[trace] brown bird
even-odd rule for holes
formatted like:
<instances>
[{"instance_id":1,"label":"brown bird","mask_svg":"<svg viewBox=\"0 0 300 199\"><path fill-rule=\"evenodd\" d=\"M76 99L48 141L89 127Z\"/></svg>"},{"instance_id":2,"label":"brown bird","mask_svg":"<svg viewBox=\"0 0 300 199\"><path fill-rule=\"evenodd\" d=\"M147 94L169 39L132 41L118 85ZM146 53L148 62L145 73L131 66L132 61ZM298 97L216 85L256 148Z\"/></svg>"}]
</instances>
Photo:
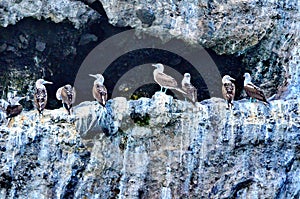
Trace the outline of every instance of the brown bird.
<instances>
[{"instance_id":1,"label":"brown bird","mask_svg":"<svg viewBox=\"0 0 300 199\"><path fill-rule=\"evenodd\" d=\"M223 96L227 102L228 106L228 110L229 109L233 107L233 102L235 95L235 84L230 81L234 81L236 80L228 75L225 75L222 79L222 92Z\"/></svg>"},{"instance_id":2,"label":"brown bird","mask_svg":"<svg viewBox=\"0 0 300 199\"><path fill-rule=\"evenodd\" d=\"M9 104L6 108L6 112L7 118L11 118L16 116L20 114L22 112L23 108L23 106L18 102L21 100L25 98L26 97L18 97L14 96L9 99L8 100Z\"/></svg>"},{"instance_id":3,"label":"brown bird","mask_svg":"<svg viewBox=\"0 0 300 199\"><path fill-rule=\"evenodd\" d=\"M181 83L182 86L182 90L186 92L188 94L184 95L191 100L191 101L195 103L197 100L197 89L192 85L190 81L191 79L191 75L189 73L186 73L185 72L184 77Z\"/></svg>"},{"instance_id":4,"label":"brown bird","mask_svg":"<svg viewBox=\"0 0 300 199\"><path fill-rule=\"evenodd\" d=\"M13 95L10 91L7 95L8 101L7 103L4 99L3 102L2 102L4 106L2 106L1 110L5 113L6 117L5 117L7 121L6 126L8 126L8 128L13 120L13 117L15 117L19 115L22 111L23 110L23 106L19 103L19 101L27 97L17 97L16 94L18 92L14 92Z\"/></svg>"},{"instance_id":5,"label":"brown bird","mask_svg":"<svg viewBox=\"0 0 300 199\"><path fill-rule=\"evenodd\" d=\"M72 106L75 101L76 96L76 92L75 88L68 84L64 86L59 88L56 93L56 98L59 100L61 100L64 107L68 112L69 116L71 113Z\"/></svg>"},{"instance_id":6,"label":"brown bird","mask_svg":"<svg viewBox=\"0 0 300 199\"><path fill-rule=\"evenodd\" d=\"M166 93L167 89L174 89L184 94L188 94L182 90L178 87L177 81L172 77L164 73L164 68L163 64L158 63L156 64L151 65L157 68L153 71L154 80L160 85L161 89L160 91L162 91L164 87L165 89L164 93Z\"/></svg>"},{"instance_id":7,"label":"brown bird","mask_svg":"<svg viewBox=\"0 0 300 199\"><path fill-rule=\"evenodd\" d=\"M269 104L269 103L266 98L261 88L258 87L251 82L251 77L249 73L245 73L244 76L245 77L244 84L244 88L247 94L250 98L250 102L252 98L257 99L267 104Z\"/></svg>"},{"instance_id":8,"label":"brown bird","mask_svg":"<svg viewBox=\"0 0 300 199\"><path fill-rule=\"evenodd\" d=\"M107 90L103 83L104 83L104 77L100 74L98 74L94 75L90 74L88 75L97 79L94 82L94 83L92 91L94 99L95 99L103 106L105 106L107 99Z\"/></svg>"},{"instance_id":9,"label":"brown bird","mask_svg":"<svg viewBox=\"0 0 300 199\"><path fill-rule=\"evenodd\" d=\"M41 114L42 114L45 107L47 103L47 91L45 86L43 85L46 84L52 84L52 82L45 81L44 79L38 79L36 82L35 86L34 102L37 109L40 115Z\"/></svg>"}]
</instances>

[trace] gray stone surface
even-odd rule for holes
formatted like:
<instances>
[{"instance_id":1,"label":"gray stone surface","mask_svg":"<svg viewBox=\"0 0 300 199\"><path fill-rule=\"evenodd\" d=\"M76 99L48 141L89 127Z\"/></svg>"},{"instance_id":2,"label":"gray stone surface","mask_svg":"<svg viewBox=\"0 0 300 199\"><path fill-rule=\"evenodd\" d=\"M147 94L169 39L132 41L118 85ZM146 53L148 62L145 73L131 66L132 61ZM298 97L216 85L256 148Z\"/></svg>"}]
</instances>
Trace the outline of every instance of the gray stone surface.
<instances>
[{"instance_id":1,"label":"gray stone surface","mask_svg":"<svg viewBox=\"0 0 300 199\"><path fill-rule=\"evenodd\" d=\"M245 50L250 46L256 45L266 36L267 36L283 22L282 18L292 14L296 16L289 16L293 19L286 19L291 25L296 26L297 14L297 0L289 1L284 3L275 1L255 1L253 0L239 1L234 0L226 1L217 0L211 1L152 1L142 0L118 1L100 0L102 3L112 24L122 24L125 26L130 26L163 37L161 38L174 36L180 37L193 43L200 43L206 47L215 49L218 53L234 53ZM153 13L150 27L142 27L146 20L141 19L142 14L146 19L149 13Z\"/></svg>"},{"instance_id":2,"label":"gray stone surface","mask_svg":"<svg viewBox=\"0 0 300 199\"><path fill-rule=\"evenodd\" d=\"M127 101L123 98L117 98L110 102L106 118L114 118L115 126L110 132L115 136L108 137L102 134L95 144L91 154L90 162L79 183L80 190L76 191L76 198L109 198L113 197L126 198L298 198L300 193L299 188L299 139L300 133L299 100L281 101L272 101L270 108L260 103L251 103L245 100L234 102L235 108L231 111L226 110L226 104L224 100L215 98L193 105L187 102L174 100L170 97L157 92L151 99L144 98L136 101ZM82 190L92 190L88 193Z\"/></svg>"},{"instance_id":3,"label":"gray stone surface","mask_svg":"<svg viewBox=\"0 0 300 199\"><path fill-rule=\"evenodd\" d=\"M109 101L105 110L95 102L85 102L77 106L74 111L76 115L68 116L65 109L46 110L43 118L39 118L36 111L23 112L11 121L9 127L1 126L0 153L0 198L135 198L300 198L299 181L300 105L299 99L285 101L279 100L271 101L270 108L260 103L251 103L245 100L234 102L234 110L226 110L226 103L224 99L214 98L195 104L176 100L158 91L151 99L145 97L135 101L128 101L124 98L117 98ZM88 124L92 124L95 117L99 126L92 131ZM88 149L85 145L89 139L93 144Z\"/></svg>"},{"instance_id":4,"label":"gray stone surface","mask_svg":"<svg viewBox=\"0 0 300 199\"><path fill-rule=\"evenodd\" d=\"M72 198L73 194L72 190L76 187L77 181L85 167L89 159L90 154L82 143L78 132L76 131L73 117L68 117L66 112L61 109L52 111L45 111L43 118L39 118L36 111L25 112L12 120L7 128L6 126L0 126L0 155L1 159L0 180L0 198L30 198L34 199L53 198Z\"/></svg>"},{"instance_id":5,"label":"gray stone surface","mask_svg":"<svg viewBox=\"0 0 300 199\"><path fill-rule=\"evenodd\" d=\"M73 23L76 28L78 28L87 23L88 20L98 18L100 15L95 11L90 8L83 3L79 1L63 0L65 1L49 0L37 0L33 1L29 0L21 0L17 1L11 0L0 0L0 26L5 27L11 24L15 24L23 18L27 17L31 17L39 19L49 19L57 23L67 20Z\"/></svg>"}]
</instances>

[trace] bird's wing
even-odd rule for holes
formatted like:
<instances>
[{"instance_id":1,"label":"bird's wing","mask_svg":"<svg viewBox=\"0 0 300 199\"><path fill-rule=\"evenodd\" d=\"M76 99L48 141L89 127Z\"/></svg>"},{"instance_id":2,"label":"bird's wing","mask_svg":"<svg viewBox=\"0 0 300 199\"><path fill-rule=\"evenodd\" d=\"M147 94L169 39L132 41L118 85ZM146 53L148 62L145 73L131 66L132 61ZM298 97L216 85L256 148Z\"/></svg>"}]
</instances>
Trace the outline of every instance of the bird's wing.
<instances>
[{"instance_id":1,"label":"bird's wing","mask_svg":"<svg viewBox=\"0 0 300 199\"><path fill-rule=\"evenodd\" d=\"M38 109L43 110L45 107L47 103L47 92L45 88L36 88L35 97L35 103L38 108Z\"/></svg>"},{"instance_id":2,"label":"bird's wing","mask_svg":"<svg viewBox=\"0 0 300 199\"><path fill-rule=\"evenodd\" d=\"M193 85L193 102L196 102L197 100L197 90Z\"/></svg>"},{"instance_id":3,"label":"bird's wing","mask_svg":"<svg viewBox=\"0 0 300 199\"><path fill-rule=\"evenodd\" d=\"M56 95L57 100L62 100L62 95L61 97L62 88L64 87L61 87L57 90Z\"/></svg>"},{"instance_id":4,"label":"bird's wing","mask_svg":"<svg viewBox=\"0 0 300 199\"><path fill-rule=\"evenodd\" d=\"M66 88L62 87L61 94L61 98L63 103L67 103L67 105L69 101L68 96L68 90Z\"/></svg>"},{"instance_id":5,"label":"bird's wing","mask_svg":"<svg viewBox=\"0 0 300 199\"><path fill-rule=\"evenodd\" d=\"M103 105L105 105L105 104L107 100L107 90L105 86L103 85L98 85L98 84L94 86L93 91L93 95L95 99Z\"/></svg>"},{"instance_id":6,"label":"bird's wing","mask_svg":"<svg viewBox=\"0 0 300 199\"><path fill-rule=\"evenodd\" d=\"M266 98L262 90L263 89L261 89L253 84L254 83L250 83L246 85L245 84L244 88L248 96L253 97L251 98L255 98L259 100L267 102Z\"/></svg>"},{"instance_id":7,"label":"bird's wing","mask_svg":"<svg viewBox=\"0 0 300 199\"><path fill-rule=\"evenodd\" d=\"M183 90L188 93L191 93L198 90L191 84L185 83L184 84L182 87Z\"/></svg>"},{"instance_id":8,"label":"bird's wing","mask_svg":"<svg viewBox=\"0 0 300 199\"><path fill-rule=\"evenodd\" d=\"M157 73L156 75L156 79L159 84L163 86L173 87L177 87L177 81L172 77L163 73Z\"/></svg>"},{"instance_id":9,"label":"bird's wing","mask_svg":"<svg viewBox=\"0 0 300 199\"><path fill-rule=\"evenodd\" d=\"M76 91L74 87L73 86L72 99L71 103L73 103L71 104L75 103L76 95Z\"/></svg>"},{"instance_id":10,"label":"bird's wing","mask_svg":"<svg viewBox=\"0 0 300 199\"><path fill-rule=\"evenodd\" d=\"M42 88L38 88L37 90L36 88L36 97L38 101L38 102L43 101L44 101L45 98L47 98L47 94L46 90Z\"/></svg>"},{"instance_id":11,"label":"bird's wing","mask_svg":"<svg viewBox=\"0 0 300 199\"><path fill-rule=\"evenodd\" d=\"M234 99L235 93L235 87L234 83L225 83L224 85L223 83L222 92L223 96L225 99L230 101Z\"/></svg>"},{"instance_id":12,"label":"bird's wing","mask_svg":"<svg viewBox=\"0 0 300 199\"><path fill-rule=\"evenodd\" d=\"M72 104L73 98L74 97L73 88L71 87L67 87L69 88L64 88L62 94L63 92L62 98L63 96L63 101L69 105Z\"/></svg>"},{"instance_id":13,"label":"bird's wing","mask_svg":"<svg viewBox=\"0 0 300 199\"><path fill-rule=\"evenodd\" d=\"M6 110L7 118L9 118L14 117L18 115L22 112L23 108L22 105L9 105Z\"/></svg>"},{"instance_id":14,"label":"bird's wing","mask_svg":"<svg viewBox=\"0 0 300 199\"><path fill-rule=\"evenodd\" d=\"M182 86L182 90L186 92L187 93L187 97L193 101L194 103L197 99L197 90L193 85L188 83L184 83Z\"/></svg>"}]
</instances>

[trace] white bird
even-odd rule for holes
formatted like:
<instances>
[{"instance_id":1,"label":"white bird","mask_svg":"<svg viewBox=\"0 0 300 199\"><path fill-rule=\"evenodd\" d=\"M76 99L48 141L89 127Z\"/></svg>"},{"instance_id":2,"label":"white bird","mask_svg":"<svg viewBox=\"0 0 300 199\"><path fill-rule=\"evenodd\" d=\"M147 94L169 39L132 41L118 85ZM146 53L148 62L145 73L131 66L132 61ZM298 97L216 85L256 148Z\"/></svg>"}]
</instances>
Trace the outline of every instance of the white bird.
<instances>
[{"instance_id":1,"label":"white bird","mask_svg":"<svg viewBox=\"0 0 300 199\"><path fill-rule=\"evenodd\" d=\"M233 105L233 101L235 96L235 84L230 81L234 81L236 80L228 75L225 75L222 79L222 92L223 96L227 102L228 106L228 110L230 107L231 109Z\"/></svg>"},{"instance_id":2,"label":"white bird","mask_svg":"<svg viewBox=\"0 0 300 199\"><path fill-rule=\"evenodd\" d=\"M244 88L247 94L250 98L254 98L259 100L267 104L269 104L269 103L266 98L261 88L258 87L251 82L251 77L249 73L245 73L244 76L245 77L244 84Z\"/></svg>"},{"instance_id":3,"label":"white bird","mask_svg":"<svg viewBox=\"0 0 300 199\"><path fill-rule=\"evenodd\" d=\"M192 85L190 81L191 81L191 75L189 73L186 73L185 72L184 77L181 83L182 86L182 90L186 92L187 93L186 96L195 103L197 100L197 89Z\"/></svg>"},{"instance_id":4,"label":"white bird","mask_svg":"<svg viewBox=\"0 0 300 199\"><path fill-rule=\"evenodd\" d=\"M72 106L75 101L76 96L76 92L75 88L68 84L64 86L59 88L56 93L56 97L57 99L62 101L63 105L68 112L69 116L71 114L71 110Z\"/></svg>"},{"instance_id":5,"label":"white bird","mask_svg":"<svg viewBox=\"0 0 300 199\"><path fill-rule=\"evenodd\" d=\"M172 77L163 73L164 69L164 66L162 64L159 63L151 65L157 68L153 71L154 80L160 85L162 91L164 87L165 89L164 93L165 92L166 94L167 89L174 89L184 94L186 94L186 92L185 92L179 88L176 80Z\"/></svg>"},{"instance_id":6,"label":"white bird","mask_svg":"<svg viewBox=\"0 0 300 199\"><path fill-rule=\"evenodd\" d=\"M105 106L107 99L107 90L105 86L104 85L104 77L100 74L92 75L94 74L90 74L88 75L97 79L94 82L93 91L92 89L93 97L103 106Z\"/></svg>"},{"instance_id":7,"label":"white bird","mask_svg":"<svg viewBox=\"0 0 300 199\"><path fill-rule=\"evenodd\" d=\"M35 90L34 99L35 105L40 115L41 114L42 114L45 107L47 103L47 91L45 86L43 85L46 84L52 84L52 82L47 81L43 79L38 79L36 82L35 86Z\"/></svg>"}]
</instances>

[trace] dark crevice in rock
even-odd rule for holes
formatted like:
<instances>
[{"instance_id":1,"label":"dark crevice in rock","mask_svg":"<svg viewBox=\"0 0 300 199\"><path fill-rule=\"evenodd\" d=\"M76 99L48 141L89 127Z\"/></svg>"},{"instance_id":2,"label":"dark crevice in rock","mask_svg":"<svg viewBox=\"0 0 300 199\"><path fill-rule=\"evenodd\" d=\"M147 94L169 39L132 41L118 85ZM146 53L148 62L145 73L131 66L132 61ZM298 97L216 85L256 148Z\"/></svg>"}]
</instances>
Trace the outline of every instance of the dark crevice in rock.
<instances>
[{"instance_id":1,"label":"dark crevice in rock","mask_svg":"<svg viewBox=\"0 0 300 199\"><path fill-rule=\"evenodd\" d=\"M86 168L90 159L90 152L87 151L83 152L78 152L77 150L76 154L79 158L78 159L72 166L72 173L70 179L65 187L65 189L63 192L62 198L67 199L75 198L74 197L75 191L77 190L76 188L80 178L82 177L82 175Z\"/></svg>"},{"instance_id":2,"label":"dark crevice in rock","mask_svg":"<svg viewBox=\"0 0 300 199\"><path fill-rule=\"evenodd\" d=\"M106 13L101 2L102 1L95 0L89 1L91 0L79 0L82 2L87 5L91 8L98 12L98 13L102 15L100 16L104 18L104 20L108 20L107 14Z\"/></svg>"},{"instance_id":3,"label":"dark crevice in rock","mask_svg":"<svg viewBox=\"0 0 300 199\"><path fill-rule=\"evenodd\" d=\"M32 97L34 83L35 79L43 77L48 80L53 81L55 84L47 86L49 98L48 103L46 108L54 108L62 106L55 98L55 91L62 85L69 83L73 83L80 65L88 53L95 47L104 40L129 28L120 28L114 27L108 23L106 18L104 17L90 22L86 26L79 30L74 28L71 23L67 22L56 24L48 20L39 21L31 18L26 18L17 23L16 25L5 28L0 28L0 45L6 45L5 50L1 52L0 63L2 67L0 71L2 91L0 89L1 97L4 98L8 90L18 90L20 95L28 95ZM209 98L208 90L202 78L189 62L176 55L169 52L156 49L142 49L125 54L120 57L111 64L109 69L103 74L107 77L105 82L111 97L112 88L118 80L129 68L140 64L160 62L169 65L181 73L190 72L192 75L192 82L198 89L198 101ZM222 55L218 55L211 50L207 49L207 51L217 65L222 75L229 74L237 79L236 83L237 87L236 98L238 99L241 92L242 79L241 79L244 69L239 56L234 57ZM149 87L140 88L136 91L136 95L140 96L151 97L159 88L157 84ZM96 1L93 4L95 10L103 14L101 10L102 5ZM33 108L32 101L26 101L24 106L27 110ZM172 95L172 90L167 93Z\"/></svg>"},{"instance_id":4,"label":"dark crevice in rock","mask_svg":"<svg viewBox=\"0 0 300 199\"><path fill-rule=\"evenodd\" d=\"M238 54L230 55L220 55L211 49L206 49L206 50L214 61L218 68L222 77L225 75L229 75L235 79L237 80L234 82L236 86L236 95L235 99L237 100L242 98L243 85L243 81L244 81L243 75L246 71L247 66L243 61L243 56L237 55Z\"/></svg>"},{"instance_id":5,"label":"dark crevice in rock","mask_svg":"<svg viewBox=\"0 0 300 199\"><path fill-rule=\"evenodd\" d=\"M37 78L44 78L55 83L47 86L49 99L46 108L52 108L59 107L60 103L56 100L55 95L56 90L61 86L65 84L74 82L77 72L82 62L86 56L98 43L115 34L127 29L128 28L117 28L112 26L105 20L101 18L90 22L84 27L76 30L70 22L56 23L49 20L38 20L31 18L25 18L15 25L11 25L6 28L0 28L0 45L6 45L5 50L1 52L0 63L1 67L0 71L1 83L0 97L4 99L8 90L17 90L20 95L32 95L34 82ZM25 106L26 110L32 108L32 102ZM85 38L84 45L78 45L84 36ZM87 35L91 35L98 40L96 42L92 37L89 41Z\"/></svg>"},{"instance_id":6,"label":"dark crevice in rock","mask_svg":"<svg viewBox=\"0 0 300 199\"><path fill-rule=\"evenodd\" d=\"M135 90L133 94L131 95L130 99L132 100L136 100L142 97L144 97L151 98L155 93L156 92L160 90L160 86L158 84L154 83L149 83L151 84L146 84L141 86ZM172 90L168 89L166 93L166 94L171 96L175 99L177 99L177 97Z\"/></svg>"},{"instance_id":7,"label":"dark crevice in rock","mask_svg":"<svg viewBox=\"0 0 300 199\"><path fill-rule=\"evenodd\" d=\"M232 199L237 198L237 192L240 190L245 188L249 186L256 181L253 180L255 179L247 179L245 180L244 180L238 183L232 187L230 195L227 197L225 198L228 199Z\"/></svg>"}]
</instances>

